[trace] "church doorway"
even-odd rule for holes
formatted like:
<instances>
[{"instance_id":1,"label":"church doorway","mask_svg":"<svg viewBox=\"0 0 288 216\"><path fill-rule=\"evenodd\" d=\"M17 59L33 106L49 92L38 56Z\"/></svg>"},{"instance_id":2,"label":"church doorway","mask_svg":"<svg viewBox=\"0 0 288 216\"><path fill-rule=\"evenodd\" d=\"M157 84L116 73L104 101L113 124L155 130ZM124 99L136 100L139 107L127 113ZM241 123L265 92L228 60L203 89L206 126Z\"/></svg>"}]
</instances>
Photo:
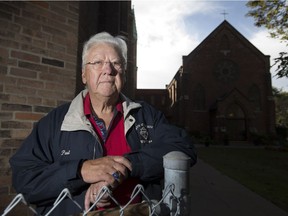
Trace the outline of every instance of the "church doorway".
<instances>
[{"instance_id":1,"label":"church doorway","mask_svg":"<svg viewBox=\"0 0 288 216\"><path fill-rule=\"evenodd\" d=\"M239 105L234 103L227 107L225 116L226 120L226 130L228 138L231 141L243 141L247 140L247 134L246 121L245 114L243 110Z\"/></svg>"}]
</instances>

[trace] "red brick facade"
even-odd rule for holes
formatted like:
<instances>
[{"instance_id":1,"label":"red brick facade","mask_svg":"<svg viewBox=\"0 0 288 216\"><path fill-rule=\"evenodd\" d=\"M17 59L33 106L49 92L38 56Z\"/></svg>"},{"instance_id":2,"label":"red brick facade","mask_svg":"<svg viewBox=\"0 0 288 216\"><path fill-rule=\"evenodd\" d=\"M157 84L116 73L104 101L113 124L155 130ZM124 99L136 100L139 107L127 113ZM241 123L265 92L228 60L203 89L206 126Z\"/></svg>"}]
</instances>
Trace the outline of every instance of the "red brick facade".
<instances>
[{"instance_id":1,"label":"red brick facade","mask_svg":"<svg viewBox=\"0 0 288 216\"><path fill-rule=\"evenodd\" d=\"M22 140L29 134L34 123L46 114L49 110L58 105L73 98L75 90L76 69L77 55L78 27L78 2L32 2L0 2L0 9L0 79L0 180L0 210L1 215L5 206L11 201L15 194L11 185L11 173L8 161L10 157L20 145ZM25 215L26 208L16 208L11 215Z\"/></svg>"},{"instance_id":2,"label":"red brick facade","mask_svg":"<svg viewBox=\"0 0 288 216\"><path fill-rule=\"evenodd\" d=\"M192 133L206 136L219 141L252 141L255 134L262 135L273 134L275 131L275 115L274 102L272 96L270 66L269 57L263 54L246 39L232 26L225 20L195 49L188 55L183 57L183 64L167 88L169 92L169 96L172 102L172 121L184 127Z\"/></svg>"}]
</instances>

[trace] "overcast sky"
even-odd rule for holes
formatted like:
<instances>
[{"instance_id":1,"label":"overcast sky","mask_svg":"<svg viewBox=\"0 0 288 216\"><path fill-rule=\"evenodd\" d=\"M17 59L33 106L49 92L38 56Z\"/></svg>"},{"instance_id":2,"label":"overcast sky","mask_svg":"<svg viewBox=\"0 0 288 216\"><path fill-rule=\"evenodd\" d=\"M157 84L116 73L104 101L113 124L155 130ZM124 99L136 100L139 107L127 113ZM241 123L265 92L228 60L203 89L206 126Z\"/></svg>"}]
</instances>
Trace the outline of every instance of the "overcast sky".
<instances>
[{"instance_id":1,"label":"overcast sky","mask_svg":"<svg viewBox=\"0 0 288 216\"><path fill-rule=\"evenodd\" d=\"M138 81L137 88L147 88L164 89L165 85L170 83L182 63L182 56L187 55L193 50L219 25L223 22L224 18L232 25L265 55L270 55L271 66L274 58L278 57L279 52L287 50L287 46L276 39L272 39L265 28L259 28L255 26L253 18L244 16L249 9L245 6L246 1L231 1L204 0L200 1L190 0L132 0L132 4L135 12L138 40L137 51ZM283 90L288 91L288 79L284 78L279 79L273 77L275 69L271 68L272 80L272 85Z\"/></svg>"}]
</instances>

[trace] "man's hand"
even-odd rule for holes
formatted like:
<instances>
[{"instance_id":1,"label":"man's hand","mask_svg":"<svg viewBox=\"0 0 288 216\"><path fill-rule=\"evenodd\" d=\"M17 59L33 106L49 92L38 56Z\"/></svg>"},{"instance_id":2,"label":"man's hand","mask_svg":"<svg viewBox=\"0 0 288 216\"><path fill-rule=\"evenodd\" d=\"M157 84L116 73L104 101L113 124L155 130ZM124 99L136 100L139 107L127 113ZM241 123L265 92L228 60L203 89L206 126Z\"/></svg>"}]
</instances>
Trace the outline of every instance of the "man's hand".
<instances>
[{"instance_id":1,"label":"man's hand","mask_svg":"<svg viewBox=\"0 0 288 216\"><path fill-rule=\"evenodd\" d=\"M125 158L121 156L108 156L100 158L93 160L88 160L83 163L81 170L81 174L84 181L91 184L87 191L85 195L85 209L88 210L90 205L90 203L94 203L103 186L106 186L112 189L114 189L120 184L128 177L128 170L132 171L132 167L130 161ZM104 207L110 205L110 197L106 193L97 204L97 207Z\"/></svg>"},{"instance_id":2,"label":"man's hand","mask_svg":"<svg viewBox=\"0 0 288 216\"><path fill-rule=\"evenodd\" d=\"M85 201L84 203L86 212L90 207L90 203L94 203L95 202L97 197L101 191L102 187L106 186L108 187L109 185L105 182L100 182L92 184L91 184L87 191L85 195ZM101 207L109 206L111 204L109 195L106 192L96 205L98 208Z\"/></svg>"},{"instance_id":3,"label":"man's hand","mask_svg":"<svg viewBox=\"0 0 288 216\"><path fill-rule=\"evenodd\" d=\"M105 157L100 158L93 160L88 160L83 163L80 171L83 179L86 183L90 183L90 184L99 182L103 181L106 182L113 187L113 185L118 184L120 179L117 179L117 175L114 174L118 172L120 175L121 179L125 179L128 175L128 170L132 171L132 166L129 160L124 157L120 156L107 156Z\"/></svg>"}]
</instances>

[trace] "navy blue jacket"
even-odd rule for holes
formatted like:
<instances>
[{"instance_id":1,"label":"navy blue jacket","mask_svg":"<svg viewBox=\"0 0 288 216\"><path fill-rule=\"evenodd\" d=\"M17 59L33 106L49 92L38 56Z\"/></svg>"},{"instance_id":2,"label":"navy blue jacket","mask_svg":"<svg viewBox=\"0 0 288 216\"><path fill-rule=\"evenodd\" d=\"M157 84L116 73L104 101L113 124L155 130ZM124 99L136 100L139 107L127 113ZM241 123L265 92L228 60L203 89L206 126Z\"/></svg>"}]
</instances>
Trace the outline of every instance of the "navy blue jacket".
<instances>
[{"instance_id":1,"label":"navy blue jacket","mask_svg":"<svg viewBox=\"0 0 288 216\"><path fill-rule=\"evenodd\" d=\"M84 159L95 159L103 156L103 150L100 142L91 124L84 114L83 109L83 100L87 92L84 90L70 103L66 104L54 109L39 121L35 126L31 133L24 141L22 145L16 153L10 160L13 176L12 178L14 187L18 193L22 193L28 202L36 205L38 213L42 215L48 212L56 198L64 188L68 188L77 202L83 206L85 193L89 185L82 180L77 173L79 163ZM191 165L196 164L196 155L194 147L185 131L168 123L163 114L144 102L134 102L122 95L123 104L125 136L132 152L125 156L132 162L132 168L131 177L138 177L146 189L149 198L154 199L159 199L161 195L160 181L163 177L163 156L169 152L174 151L181 151L191 157ZM82 212L71 200L66 199L49 215L59 215L63 216Z\"/></svg>"}]
</instances>

